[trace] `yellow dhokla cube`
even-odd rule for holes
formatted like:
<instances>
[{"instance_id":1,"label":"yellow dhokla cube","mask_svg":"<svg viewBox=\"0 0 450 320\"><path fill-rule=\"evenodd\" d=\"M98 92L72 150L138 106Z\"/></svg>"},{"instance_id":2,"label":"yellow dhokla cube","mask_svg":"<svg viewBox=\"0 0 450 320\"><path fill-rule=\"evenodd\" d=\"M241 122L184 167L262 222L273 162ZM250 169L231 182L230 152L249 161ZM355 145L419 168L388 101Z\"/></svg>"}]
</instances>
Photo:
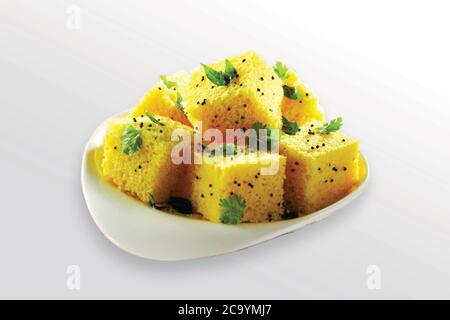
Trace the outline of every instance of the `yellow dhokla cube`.
<instances>
[{"instance_id":1,"label":"yellow dhokla cube","mask_svg":"<svg viewBox=\"0 0 450 320\"><path fill-rule=\"evenodd\" d=\"M299 79L297 74L294 70L289 70L287 79L283 81L285 85L296 89L299 95L298 99L292 99L288 97L284 96L282 102L282 113L285 118L290 121L302 124L315 120L320 121L324 120L324 115L319 103L318 97L314 93L309 86Z\"/></svg>"},{"instance_id":2,"label":"yellow dhokla cube","mask_svg":"<svg viewBox=\"0 0 450 320\"><path fill-rule=\"evenodd\" d=\"M285 175L286 158L277 154L255 154L242 154L231 156L216 156L208 159L204 158L203 163L195 165L195 176L193 184L192 202L194 210L202 214L209 220L216 223L262 222L280 219L283 212L283 186ZM239 203L243 210L239 216Z\"/></svg>"},{"instance_id":3,"label":"yellow dhokla cube","mask_svg":"<svg viewBox=\"0 0 450 320\"><path fill-rule=\"evenodd\" d=\"M129 117L138 117L148 112L154 115L163 116L167 117L186 125L191 126L191 125L184 111L184 96L186 95L185 91L189 77L186 72L180 72L168 77L167 78L168 87L161 79L154 87L152 87L135 107L130 110Z\"/></svg>"},{"instance_id":4,"label":"yellow dhokla cube","mask_svg":"<svg viewBox=\"0 0 450 320\"><path fill-rule=\"evenodd\" d=\"M321 122L314 121L301 127L300 131L294 135L282 135L280 141L280 153L287 157L285 189L285 206L290 210L298 211L302 213L310 213L321 209L335 202L351 192L353 187L358 180L359 142L339 131L326 134L318 133L315 129L321 126Z\"/></svg>"},{"instance_id":5,"label":"yellow dhokla cube","mask_svg":"<svg viewBox=\"0 0 450 320\"><path fill-rule=\"evenodd\" d=\"M238 74L228 85L220 86L213 83L207 77L203 68L194 71L191 76L186 95L186 110L191 123L201 121L203 130L210 128L217 128L224 132L228 128L249 128L256 122L260 122L275 128L281 128L281 102L283 95L282 83L271 68L254 52L250 51L240 55L228 58ZM208 66L218 71L223 71L225 67L225 61L223 60Z\"/></svg>"},{"instance_id":6,"label":"yellow dhokla cube","mask_svg":"<svg viewBox=\"0 0 450 320\"><path fill-rule=\"evenodd\" d=\"M172 150L179 142L170 140L174 130L180 128L192 134L192 129L165 117L156 117L156 123L145 116L136 118L116 119L110 121L106 132L103 152L102 171L104 177L115 184L119 189L132 195L143 201L148 203L150 194L154 197L155 203L162 203L167 201L179 176L181 165L176 165L172 159ZM140 143L131 144L134 148L131 153L128 143L122 139L127 132L135 133L133 142L140 139Z\"/></svg>"}]
</instances>

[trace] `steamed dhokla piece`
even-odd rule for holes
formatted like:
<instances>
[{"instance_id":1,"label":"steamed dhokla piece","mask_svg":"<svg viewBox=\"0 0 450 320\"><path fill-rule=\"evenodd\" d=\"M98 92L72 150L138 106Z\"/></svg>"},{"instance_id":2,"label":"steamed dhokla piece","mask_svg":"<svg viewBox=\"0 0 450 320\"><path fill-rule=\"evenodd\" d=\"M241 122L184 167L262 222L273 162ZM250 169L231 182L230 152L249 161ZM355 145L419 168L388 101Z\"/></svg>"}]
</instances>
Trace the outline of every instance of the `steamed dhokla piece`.
<instances>
[{"instance_id":1,"label":"steamed dhokla piece","mask_svg":"<svg viewBox=\"0 0 450 320\"><path fill-rule=\"evenodd\" d=\"M285 204L286 208L304 213L310 213L321 209L337 201L349 193L358 179L358 141L338 131L327 134L321 133L316 129L324 123L314 121L304 125L296 135L282 135L280 142L280 153L287 157L285 189Z\"/></svg>"},{"instance_id":2,"label":"steamed dhokla piece","mask_svg":"<svg viewBox=\"0 0 450 320\"><path fill-rule=\"evenodd\" d=\"M171 141L171 135L175 129L180 128L192 133L192 129L168 118L160 117L149 119L146 115L138 118L124 119L115 119L110 121L105 137L104 150L102 169L104 177L114 183L121 190L129 193L141 200L148 203L151 194L157 204L167 201L179 175L180 165L175 165L171 158L172 149L178 142Z\"/></svg>"},{"instance_id":3,"label":"steamed dhokla piece","mask_svg":"<svg viewBox=\"0 0 450 320\"><path fill-rule=\"evenodd\" d=\"M287 120L301 124L315 120L320 121L324 120L324 116L323 111L319 105L318 97L314 93L309 86L307 86L304 82L300 80L297 74L294 70L288 68L279 61L274 67L274 69L277 74L283 81L283 86L284 96L282 100L282 114Z\"/></svg>"},{"instance_id":4,"label":"steamed dhokla piece","mask_svg":"<svg viewBox=\"0 0 450 320\"><path fill-rule=\"evenodd\" d=\"M187 90L186 99L186 109L190 122L201 121L203 130L210 128L217 128L224 132L228 128L248 128L256 122L264 123L273 128L281 128L281 100L283 96L282 83L271 68L255 53L251 51L240 55L205 66L193 72ZM205 69L211 71L205 73Z\"/></svg>"},{"instance_id":5,"label":"steamed dhokla piece","mask_svg":"<svg viewBox=\"0 0 450 320\"><path fill-rule=\"evenodd\" d=\"M202 213L209 220L216 223L220 222L230 224L245 222L262 222L280 219L283 212L283 184L285 177L286 158L277 154L255 153L229 156L217 156L210 158L205 157L202 164L195 165L195 176L193 185L192 203L195 211ZM276 168L266 176L266 171L262 168Z\"/></svg>"},{"instance_id":6,"label":"steamed dhokla piece","mask_svg":"<svg viewBox=\"0 0 450 320\"><path fill-rule=\"evenodd\" d=\"M179 72L171 76L162 76L159 82L146 93L137 106L130 110L129 117L138 117L146 112L148 112L155 115L168 117L175 121L177 121L186 125L191 126L191 125L184 111L185 105L184 97L185 95L185 89L189 78L186 72Z\"/></svg>"}]
</instances>

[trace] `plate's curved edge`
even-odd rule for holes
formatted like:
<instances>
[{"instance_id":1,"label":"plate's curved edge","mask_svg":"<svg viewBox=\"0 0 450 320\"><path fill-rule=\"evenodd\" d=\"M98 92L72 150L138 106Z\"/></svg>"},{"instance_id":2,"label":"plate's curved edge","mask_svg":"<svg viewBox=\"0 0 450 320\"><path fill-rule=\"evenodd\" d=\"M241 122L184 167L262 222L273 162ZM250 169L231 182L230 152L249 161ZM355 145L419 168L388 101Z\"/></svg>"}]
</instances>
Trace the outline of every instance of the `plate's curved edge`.
<instances>
[{"instance_id":1,"label":"plate's curved edge","mask_svg":"<svg viewBox=\"0 0 450 320\"><path fill-rule=\"evenodd\" d=\"M364 181L353 191L345 197L336 202L331 205L316 212L307 215L308 220L301 221L305 223L296 223L281 229L276 232L269 234L254 241L250 243L246 246L241 249L247 248L272 239L294 232L314 223L319 222L329 217L333 213L341 209L353 201L362 194L368 183L370 176L370 171L368 161L360 151L360 157L364 160L366 169L366 175ZM291 220L294 221L299 218L297 218Z\"/></svg>"},{"instance_id":2,"label":"plate's curved edge","mask_svg":"<svg viewBox=\"0 0 450 320\"><path fill-rule=\"evenodd\" d=\"M124 251L133 255L147 260L167 262L184 261L205 258L222 255L245 249L267 241L296 231L307 226L325 219L335 212L354 200L363 192L367 185L370 178L371 172L369 164L365 156L360 151L360 156L365 164L365 178L358 187L345 197L329 206L302 218L308 218L296 222L297 219L301 219L301 217L295 219L289 220L290 224L264 236L258 237L242 246L231 247L228 249L212 254L201 255L184 258L173 258L151 257L142 254L124 246L118 241L112 237L105 231L93 212L89 202L89 198L86 191L85 183L87 171L87 157L93 140L99 131L103 130L107 122L111 119L123 116L127 112L120 112L110 117L101 123L94 131L89 138L84 148L83 152L81 170L81 183L83 196L90 215L96 225L103 235L117 247ZM282 224L288 221L280 221ZM271 222L275 224L280 222Z\"/></svg>"}]
</instances>

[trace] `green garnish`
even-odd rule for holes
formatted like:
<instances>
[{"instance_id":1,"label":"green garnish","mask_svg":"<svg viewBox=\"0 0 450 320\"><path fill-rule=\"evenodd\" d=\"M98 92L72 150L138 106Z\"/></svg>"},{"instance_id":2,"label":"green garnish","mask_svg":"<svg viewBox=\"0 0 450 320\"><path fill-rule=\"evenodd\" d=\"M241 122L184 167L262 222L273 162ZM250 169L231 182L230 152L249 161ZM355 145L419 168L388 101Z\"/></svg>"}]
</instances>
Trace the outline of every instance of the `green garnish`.
<instances>
[{"instance_id":1,"label":"green garnish","mask_svg":"<svg viewBox=\"0 0 450 320\"><path fill-rule=\"evenodd\" d=\"M225 156L236 155L237 153L237 149L235 144L231 143L224 143L226 144L221 144L217 146L212 146L211 149L207 148L207 152L208 150L211 155L221 155Z\"/></svg>"},{"instance_id":2,"label":"green garnish","mask_svg":"<svg viewBox=\"0 0 450 320\"><path fill-rule=\"evenodd\" d=\"M289 76L289 70L287 66L285 65L280 61L276 61L276 63L274 67L273 65L273 69L277 76L282 80L286 80Z\"/></svg>"},{"instance_id":3,"label":"green garnish","mask_svg":"<svg viewBox=\"0 0 450 320\"><path fill-rule=\"evenodd\" d=\"M221 155L222 154L225 156L232 155L236 155L237 153L237 149L235 144L231 143L221 144L219 151Z\"/></svg>"},{"instance_id":4,"label":"green garnish","mask_svg":"<svg viewBox=\"0 0 450 320\"><path fill-rule=\"evenodd\" d=\"M342 127L343 123L342 117L337 117L339 118L334 119L329 122L325 123L322 127L319 127L318 129L321 134L328 134L337 131Z\"/></svg>"},{"instance_id":5,"label":"green garnish","mask_svg":"<svg viewBox=\"0 0 450 320\"><path fill-rule=\"evenodd\" d=\"M155 118L148 112L146 112L146 115L152 122L161 126L164 126L164 124L159 121L159 120Z\"/></svg>"},{"instance_id":6,"label":"green garnish","mask_svg":"<svg viewBox=\"0 0 450 320\"><path fill-rule=\"evenodd\" d=\"M182 111L184 112L185 103L184 100L179 92L177 92L176 102L176 106Z\"/></svg>"},{"instance_id":7,"label":"green garnish","mask_svg":"<svg viewBox=\"0 0 450 320\"><path fill-rule=\"evenodd\" d=\"M142 143L141 132L145 129L136 128L132 125L128 125L124 131L121 137L121 141L122 149L123 153L130 155L135 153L139 150ZM147 117L154 123L163 126L165 125L159 121L159 120L153 117L150 113L146 112Z\"/></svg>"},{"instance_id":8,"label":"green garnish","mask_svg":"<svg viewBox=\"0 0 450 320\"><path fill-rule=\"evenodd\" d=\"M237 72L233 65L231 63L228 59L225 59L225 68L224 72L226 76L230 79L230 81L236 76Z\"/></svg>"},{"instance_id":9,"label":"green garnish","mask_svg":"<svg viewBox=\"0 0 450 320\"><path fill-rule=\"evenodd\" d=\"M149 193L149 203L150 207L154 208L155 206L155 200L153 194Z\"/></svg>"},{"instance_id":10,"label":"green garnish","mask_svg":"<svg viewBox=\"0 0 450 320\"><path fill-rule=\"evenodd\" d=\"M172 89L171 88L176 86L177 84L176 82L168 80L166 76L165 75L161 75L160 78L161 80L168 89Z\"/></svg>"},{"instance_id":11,"label":"green garnish","mask_svg":"<svg viewBox=\"0 0 450 320\"><path fill-rule=\"evenodd\" d=\"M201 64L203 68L208 79L214 84L218 86L227 86L236 75L237 74L236 70L233 66L230 61L226 59L225 62L225 68L224 72L215 70L214 69L202 63Z\"/></svg>"},{"instance_id":12,"label":"green garnish","mask_svg":"<svg viewBox=\"0 0 450 320\"><path fill-rule=\"evenodd\" d=\"M286 85L281 86L283 87L284 96L291 99L298 99L302 98L302 95L299 93L295 87L291 87Z\"/></svg>"},{"instance_id":13,"label":"green garnish","mask_svg":"<svg viewBox=\"0 0 450 320\"><path fill-rule=\"evenodd\" d=\"M271 152L272 142L273 141L274 141L274 145L275 147L278 143L279 139L279 131L259 122L257 122L252 125L251 129L253 129L256 131L256 135L257 141L256 150L260 150L261 146L265 139L265 144L267 147L267 151ZM266 135L262 134L261 134L260 130L265 130ZM248 146L252 149L256 146ZM247 136L247 138L247 144L249 141Z\"/></svg>"},{"instance_id":14,"label":"green garnish","mask_svg":"<svg viewBox=\"0 0 450 320\"><path fill-rule=\"evenodd\" d=\"M294 135L299 131L299 127L297 123L295 122L291 122L284 117L282 117L282 128L283 132L289 135Z\"/></svg>"},{"instance_id":15,"label":"green garnish","mask_svg":"<svg viewBox=\"0 0 450 320\"><path fill-rule=\"evenodd\" d=\"M284 81L288 79L289 75L289 68L280 61L277 61L274 67L273 68L274 71L280 79ZM302 96L297 90L295 87L291 87L285 84L281 87L283 87L284 96L291 99L298 99L302 98Z\"/></svg>"},{"instance_id":16,"label":"green garnish","mask_svg":"<svg viewBox=\"0 0 450 320\"><path fill-rule=\"evenodd\" d=\"M130 155L136 153L139 149L142 143L142 140L140 135L141 131L135 128L131 125L129 125L122 134L121 139L122 150L124 154Z\"/></svg>"},{"instance_id":17,"label":"green garnish","mask_svg":"<svg viewBox=\"0 0 450 320\"><path fill-rule=\"evenodd\" d=\"M244 199L237 195L233 195L227 198L219 200L219 205L223 208L221 209L220 222L227 224L237 224L242 218L244 214L246 204Z\"/></svg>"}]
</instances>

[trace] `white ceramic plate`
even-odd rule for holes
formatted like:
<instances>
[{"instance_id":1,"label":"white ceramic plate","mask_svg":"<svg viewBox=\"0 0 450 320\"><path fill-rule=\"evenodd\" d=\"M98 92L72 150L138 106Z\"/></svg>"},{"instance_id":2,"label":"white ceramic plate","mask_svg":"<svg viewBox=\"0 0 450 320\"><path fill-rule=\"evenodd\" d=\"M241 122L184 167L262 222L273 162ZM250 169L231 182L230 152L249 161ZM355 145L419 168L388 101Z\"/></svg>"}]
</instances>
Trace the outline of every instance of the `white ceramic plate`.
<instances>
[{"instance_id":1,"label":"white ceramic plate","mask_svg":"<svg viewBox=\"0 0 450 320\"><path fill-rule=\"evenodd\" d=\"M367 183L369 170L365 158L361 155L362 164L366 169L365 178L361 185L350 194L332 205L317 212L294 219L268 223L230 225L216 224L203 220L189 218L153 209L128 195L121 192L102 179L98 173L95 156L96 151L102 144L107 120L95 130L87 144L83 156L81 178L83 193L89 210L93 219L103 234L116 245L125 251L144 258L156 260L173 261L191 259L224 254L248 247L294 231L325 218L339 209L346 206L360 194Z\"/></svg>"}]
</instances>

